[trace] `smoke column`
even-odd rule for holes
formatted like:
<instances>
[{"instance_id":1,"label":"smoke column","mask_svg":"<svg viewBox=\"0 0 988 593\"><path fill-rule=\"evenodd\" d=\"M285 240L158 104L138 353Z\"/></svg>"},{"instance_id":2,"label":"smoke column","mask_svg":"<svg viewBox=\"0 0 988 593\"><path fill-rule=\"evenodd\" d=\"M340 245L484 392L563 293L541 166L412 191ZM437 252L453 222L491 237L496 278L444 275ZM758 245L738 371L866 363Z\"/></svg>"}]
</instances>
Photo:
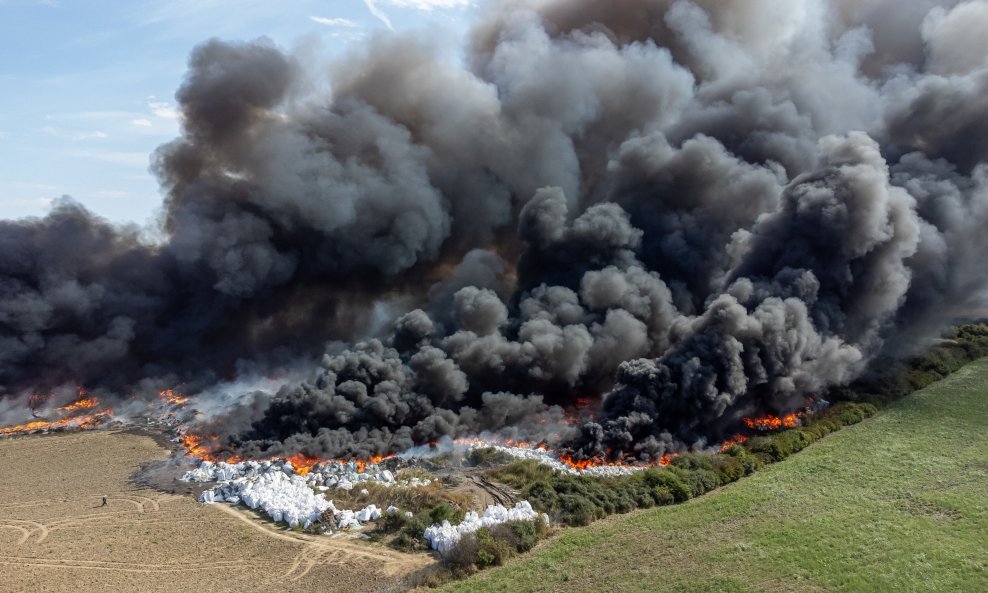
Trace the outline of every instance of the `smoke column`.
<instances>
[{"instance_id":1,"label":"smoke column","mask_svg":"<svg viewBox=\"0 0 988 593\"><path fill-rule=\"evenodd\" d=\"M25 409L28 394L75 383L120 398L176 383L193 393L250 373L310 364L319 371L274 393L257 392L212 417L207 428L238 454L369 455L482 432L535 439L568 426L563 412L580 397L600 400L594 419L567 432L570 447L585 456L610 451L646 460L677 449L714 443L752 412L792 409L810 392L848 383L879 357L908 355L984 288L988 211L988 1L790 0L547 0L492 3L474 26L460 63L452 63L422 36L383 34L329 68L287 53L267 42L205 42L194 51L179 91L184 134L158 150L152 162L165 194L158 242L143 241L141 229L111 226L66 197L45 219L0 221L0 410Z\"/></svg>"}]
</instances>

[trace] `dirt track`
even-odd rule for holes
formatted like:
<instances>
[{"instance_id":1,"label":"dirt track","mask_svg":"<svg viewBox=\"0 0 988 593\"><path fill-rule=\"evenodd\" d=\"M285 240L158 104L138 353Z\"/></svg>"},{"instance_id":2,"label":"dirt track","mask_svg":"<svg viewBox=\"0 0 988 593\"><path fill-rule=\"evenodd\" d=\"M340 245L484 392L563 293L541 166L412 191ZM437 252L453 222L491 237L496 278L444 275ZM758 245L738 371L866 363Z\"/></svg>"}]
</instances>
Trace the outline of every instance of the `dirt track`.
<instances>
[{"instance_id":1,"label":"dirt track","mask_svg":"<svg viewBox=\"0 0 988 593\"><path fill-rule=\"evenodd\" d=\"M122 592L379 591L395 590L400 580L432 563L427 556L402 554L377 545L351 539L309 536L272 528L227 505L200 505L187 495L168 494L135 486L128 480L143 463L169 454L150 437L120 432L95 432L0 440L0 587L4 593L102 591ZM108 495L108 506L100 507L102 495Z\"/></svg>"}]
</instances>

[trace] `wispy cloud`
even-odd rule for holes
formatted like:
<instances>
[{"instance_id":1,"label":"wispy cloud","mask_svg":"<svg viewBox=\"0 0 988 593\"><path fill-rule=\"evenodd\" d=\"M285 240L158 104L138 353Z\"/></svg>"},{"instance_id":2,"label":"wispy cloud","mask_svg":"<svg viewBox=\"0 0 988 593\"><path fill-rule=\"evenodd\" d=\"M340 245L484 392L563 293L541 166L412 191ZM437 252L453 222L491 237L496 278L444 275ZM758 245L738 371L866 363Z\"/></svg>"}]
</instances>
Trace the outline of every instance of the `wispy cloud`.
<instances>
[{"instance_id":1,"label":"wispy cloud","mask_svg":"<svg viewBox=\"0 0 988 593\"><path fill-rule=\"evenodd\" d=\"M83 132L72 135L71 139L79 141L86 140L104 139L108 137L107 133L100 131L93 131L89 132Z\"/></svg>"},{"instance_id":2,"label":"wispy cloud","mask_svg":"<svg viewBox=\"0 0 988 593\"><path fill-rule=\"evenodd\" d=\"M362 0L372 15L386 25L389 29L394 30L394 28L390 19L377 5L375 0Z\"/></svg>"},{"instance_id":3,"label":"wispy cloud","mask_svg":"<svg viewBox=\"0 0 988 593\"><path fill-rule=\"evenodd\" d=\"M144 152L99 151L78 151L70 154L78 157L92 159L113 164L137 167L147 167L150 159L148 153Z\"/></svg>"},{"instance_id":4,"label":"wispy cloud","mask_svg":"<svg viewBox=\"0 0 988 593\"><path fill-rule=\"evenodd\" d=\"M460 8L470 6L473 0L381 0L386 4L401 8L411 8L419 10L430 11L436 9Z\"/></svg>"},{"instance_id":5,"label":"wispy cloud","mask_svg":"<svg viewBox=\"0 0 988 593\"><path fill-rule=\"evenodd\" d=\"M394 27L390 18L381 8L379 4L401 9L411 9L423 11L432 11L438 9L448 9L465 8L473 5L473 0L362 0L372 15L386 25L389 29L394 30Z\"/></svg>"},{"instance_id":6,"label":"wispy cloud","mask_svg":"<svg viewBox=\"0 0 988 593\"><path fill-rule=\"evenodd\" d=\"M160 118L167 119L176 120L180 118L180 112L172 105L166 102L159 101L152 95L148 100L148 105L153 115Z\"/></svg>"},{"instance_id":7,"label":"wispy cloud","mask_svg":"<svg viewBox=\"0 0 988 593\"><path fill-rule=\"evenodd\" d=\"M41 128L42 132L54 137L62 139L67 139L75 141L95 140L104 139L109 137L107 133L98 130L92 131L79 131L73 132L52 126L46 126Z\"/></svg>"},{"instance_id":8,"label":"wispy cloud","mask_svg":"<svg viewBox=\"0 0 988 593\"><path fill-rule=\"evenodd\" d=\"M310 20L316 23L332 27L340 27L355 28L360 26L354 21L343 18L333 18L318 16L309 16L309 20Z\"/></svg>"},{"instance_id":9,"label":"wispy cloud","mask_svg":"<svg viewBox=\"0 0 988 593\"><path fill-rule=\"evenodd\" d=\"M140 118L136 119L132 119L130 123L132 126L149 128L152 127L151 121L145 118Z\"/></svg>"}]
</instances>

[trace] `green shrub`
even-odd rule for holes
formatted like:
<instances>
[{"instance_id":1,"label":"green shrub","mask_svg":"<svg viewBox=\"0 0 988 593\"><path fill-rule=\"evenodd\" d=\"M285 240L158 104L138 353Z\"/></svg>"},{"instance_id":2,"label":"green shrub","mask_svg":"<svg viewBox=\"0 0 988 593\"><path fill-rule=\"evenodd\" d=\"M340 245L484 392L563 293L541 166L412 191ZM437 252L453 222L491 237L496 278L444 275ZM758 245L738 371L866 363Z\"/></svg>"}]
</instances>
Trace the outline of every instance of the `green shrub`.
<instances>
[{"instance_id":1,"label":"green shrub","mask_svg":"<svg viewBox=\"0 0 988 593\"><path fill-rule=\"evenodd\" d=\"M514 548L505 540L494 536L490 529L482 527L475 532L475 537L477 546L476 559L476 565L481 568L500 565L502 564L514 554Z\"/></svg>"},{"instance_id":2,"label":"green shrub","mask_svg":"<svg viewBox=\"0 0 988 593\"><path fill-rule=\"evenodd\" d=\"M537 523L545 523L540 520L536 521L510 521L496 526L491 530L494 537L507 542L518 552L526 552L534 548L540 538L537 527Z\"/></svg>"},{"instance_id":3,"label":"green shrub","mask_svg":"<svg viewBox=\"0 0 988 593\"><path fill-rule=\"evenodd\" d=\"M463 576L468 575L474 571L478 563L479 545L477 537L475 533L470 533L462 536L458 542L449 550L443 554L443 564L457 576Z\"/></svg>"},{"instance_id":4,"label":"green shrub","mask_svg":"<svg viewBox=\"0 0 988 593\"><path fill-rule=\"evenodd\" d=\"M453 524L461 522L465 516L465 512L461 509L447 503L439 503L429 509L425 512L429 518L432 524L448 521Z\"/></svg>"},{"instance_id":5,"label":"green shrub","mask_svg":"<svg viewBox=\"0 0 988 593\"><path fill-rule=\"evenodd\" d=\"M663 486L656 486L651 489L651 497L655 505L660 506L668 505L677 502L675 497L667 487Z\"/></svg>"},{"instance_id":6,"label":"green shrub","mask_svg":"<svg viewBox=\"0 0 988 593\"><path fill-rule=\"evenodd\" d=\"M378 525L378 529L386 533L395 533L404 528L411 519L401 512L390 512L383 515L382 520Z\"/></svg>"},{"instance_id":7,"label":"green shrub","mask_svg":"<svg viewBox=\"0 0 988 593\"><path fill-rule=\"evenodd\" d=\"M941 377L931 372L918 369L911 369L905 373L905 379L908 383L911 391L919 390L930 385Z\"/></svg>"},{"instance_id":8,"label":"green shrub","mask_svg":"<svg viewBox=\"0 0 988 593\"><path fill-rule=\"evenodd\" d=\"M471 449L467 456L467 462L474 466L493 466L507 464L515 459L508 454L492 447L479 448Z\"/></svg>"},{"instance_id":9,"label":"green shrub","mask_svg":"<svg viewBox=\"0 0 988 593\"><path fill-rule=\"evenodd\" d=\"M439 503L410 517L404 515L400 513L386 513L381 529L385 530L394 529L399 532L393 543L395 548L406 551L428 550L428 543L423 537L424 532L429 526L447 520L454 524L461 522L465 515L464 511L447 503Z\"/></svg>"},{"instance_id":10,"label":"green shrub","mask_svg":"<svg viewBox=\"0 0 988 593\"><path fill-rule=\"evenodd\" d=\"M693 496L699 496L714 489L720 485L720 481L716 473L708 469L687 469L676 467L670 467L670 471L675 472L688 487Z\"/></svg>"},{"instance_id":11,"label":"green shrub","mask_svg":"<svg viewBox=\"0 0 988 593\"><path fill-rule=\"evenodd\" d=\"M861 403L857 405L867 419L868 418L872 417L878 413L878 409L876 405L869 403Z\"/></svg>"},{"instance_id":12,"label":"green shrub","mask_svg":"<svg viewBox=\"0 0 988 593\"><path fill-rule=\"evenodd\" d=\"M521 490L522 497L530 502L536 510L549 514L554 514L559 506L559 497L553 485L547 480L539 480L528 485Z\"/></svg>"},{"instance_id":13,"label":"green shrub","mask_svg":"<svg viewBox=\"0 0 988 593\"><path fill-rule=\"evenodd\" d=\"M559 497L560 503L561 520L566 524L573 526L580 526L587 525L598 518L602 518L605 514L588 499L582 496L571 494L564 494Z\"/></svg>"},{"instance_id":14,"label":"green shrub","mask_svg":"<svg viewBox=\"0 0 988 593\"><path fill-rule=\"evenodd\" d=\"M706 454L688 453L684 453L673 458L670 463L670 467L688 469L701 469L712 470L714 467L711 456Z\"/></svg>"},{"instance_id":15,"label":"green shrub","mask_svg":"<svg viewBox=\"0 0 988 593\"><path fill-rule=\"evenodd\" d=\"M738 480L748 473L740 460L734 456L719 454L711 456L713 468L717 475L720 484L724 485Z\"/></svg>"},{"instance_id":16,"label":"green shrub","mask_svg":"<svg viewBox=\"0 0 988 593\"><path fill-rule=\"evenodd\" d=\"M766 462L777 462L785 459L792 454L801 450L813 441L810 435L800 430L794 429L775 434L750 438L746 445L749 450Z\"/></svg>"},{"instance_id":17,"label":"green shrub","mask_svg":"<svg viewBox=\"0 0 988 593\"><path fill-rule=\"evenodd\" d=\"M667 469L657 468L652 468L642 472L644 480L653 491L657 488L663 488L672 495L674 502L683 502L693 497L693 493L689 486L678 476ZM658 502L658 497L656 497L657 504L662 504Z\"/></svg>"},{"instance_id":18,"label":"green shrub","mask_svg":"<svg viewBox=\"0 0 988 593\"><path fill-rule=\"evenodd\" d=\"M829 411L830 415L838 420L842 425L847 426L855 424L865 419L865 415L859 404L852 402L837 402Z\"/></svg>"},{"instance_id":19,"label":"green shrub","mask_svg":"<svg viewBox=\"0 0 988 593\"><path fill-rule=\"evenodd\" d=\"M545 481L551 481L554 476L553 470L547 466L534 460L523 460L511 463L505 466L500 467L490 473L491 477L506 484L520 489L531 483L542 480Z\"/></svg>"}]
</instances>

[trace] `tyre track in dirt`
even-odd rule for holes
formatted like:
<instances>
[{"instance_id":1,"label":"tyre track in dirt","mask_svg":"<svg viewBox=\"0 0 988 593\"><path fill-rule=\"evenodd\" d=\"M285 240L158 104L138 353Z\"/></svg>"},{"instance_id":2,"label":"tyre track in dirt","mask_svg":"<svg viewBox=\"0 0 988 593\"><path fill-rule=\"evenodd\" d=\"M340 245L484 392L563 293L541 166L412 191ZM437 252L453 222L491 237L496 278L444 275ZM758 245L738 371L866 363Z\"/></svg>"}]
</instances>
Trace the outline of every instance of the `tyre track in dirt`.
<instances>
[{"instance_id":1,"label":"tyre track in dirt","mask_svg":"<svg viewBox=\"0 0 988 593\"><path fill-rule=\"evenodd\" d=\"M144 435L106 431L0 440L0 542L0 592L44 590L54 593L109 591L116 593L174 593L178 591L203 591L237 593L392 591L409 576L435 563L432 556L403 554L380 545L341 536L303 534L277 528L247 512L224 504L200 505L187 493L136 484L133 478L147 463L167 458L170 452ZM24 459L44 459L43 471L23 463Z\"/></svg>"},{"instance_id":2,"label":"tyre track in dirt","mask_svg":"<svg viewBox=\"0 0 988 593\"><path fill-rule=\"evenodd\" d=\"M87 570L101 570L143 573L154 573L199 570L214 570L228 568L240 568L247 564L243 561L208 561L189 563L159 564L157 565L144 562L100 561L85 560L43 558L27 556L10 556L0 555L0 564L12 564L20 566L27 566L49 568L63 568Z\"/></svg>"},{"instance_id":3,"label":"tyre track in dirt","mask_svg":"<svg viewBox=\"0 0 988 593\"><path fill-rule=\"evenodd\" d=\"M385 548L381 546L363 543L340 536L318 536L275 530L235 508L225 504L218 503L209 506L234 517L269 537L291 542L329 552L339 551L347 553L346 557L366 560L373 563L391 573L402 568L419 568L431 562L430 557L403 553ZM285 576L289 575L304 560L298 560L308 552L304 548L293 560L292 570L288 571Z\"/></svg>"}]
</instances>

